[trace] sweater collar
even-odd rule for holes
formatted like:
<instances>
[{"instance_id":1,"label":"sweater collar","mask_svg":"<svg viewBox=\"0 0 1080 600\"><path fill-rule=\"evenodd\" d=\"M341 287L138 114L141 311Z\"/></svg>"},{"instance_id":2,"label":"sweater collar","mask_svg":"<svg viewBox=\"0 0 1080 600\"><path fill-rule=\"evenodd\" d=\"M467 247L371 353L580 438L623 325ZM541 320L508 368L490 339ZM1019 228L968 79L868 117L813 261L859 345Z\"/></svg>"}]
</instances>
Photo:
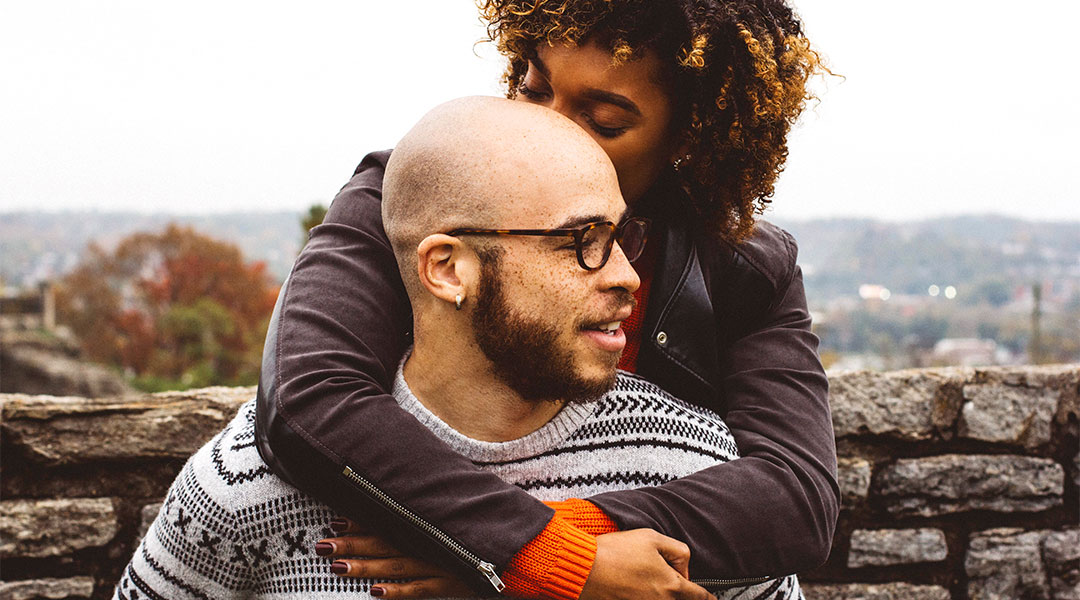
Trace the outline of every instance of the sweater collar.
<instances>
[{"instance_id":1,"label":"sweater collar","mask_svg":"<svg viewBox=\"0 0 1080 600\"><path fill-rule=\"evenodd\" d=\"M403 376L403 368L406 360L411 353L411 347L398 366L392 390L392 394L401 407L412 415L455 451L476 463L489 463L519 460L536 456L558 447L578 429L595 411L599 400L567 403L553 418L540 428L523 437L503 442L490 442L477 440L466 436L451 427L422 404L411 391Z\"/></svg>"}]
</instances>

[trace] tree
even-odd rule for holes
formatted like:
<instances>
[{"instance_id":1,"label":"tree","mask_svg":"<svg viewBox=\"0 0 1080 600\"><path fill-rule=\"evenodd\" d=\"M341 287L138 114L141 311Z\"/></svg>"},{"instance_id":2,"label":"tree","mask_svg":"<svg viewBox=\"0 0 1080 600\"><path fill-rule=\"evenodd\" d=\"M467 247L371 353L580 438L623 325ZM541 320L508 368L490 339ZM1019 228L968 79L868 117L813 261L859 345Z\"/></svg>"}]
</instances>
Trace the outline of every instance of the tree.
<instances>
[{"instance_id":1,"label":"tree","mask_svg":"<svg viewBox=\"0 0 1080 600\"><path fill-rule=\"evenodd\" d=\"M135 383L146 390L219 384L244 385L257 382L262 345L278 289L262 262L247 263L236 246L202 235L190 228L170 225L162 233L136 233L122 240L111 253L91 244L84 260L57 286L58 315L80 338L89 359L117 366L136 377Z\"/></svg>"},{"instance_id":2,"label":"tree","mask_svg":"<svg viewBox=\"0 0 1080 600\"><path fill-rule=\"evenodd\" d=\"M321 203L317 203L310 206L306 215L301 218L301 226L304 232L304 237L302 241L301 247L306 245L311 229L321 224L325 218L328 208Z\"/></svg>"}]
</instances>

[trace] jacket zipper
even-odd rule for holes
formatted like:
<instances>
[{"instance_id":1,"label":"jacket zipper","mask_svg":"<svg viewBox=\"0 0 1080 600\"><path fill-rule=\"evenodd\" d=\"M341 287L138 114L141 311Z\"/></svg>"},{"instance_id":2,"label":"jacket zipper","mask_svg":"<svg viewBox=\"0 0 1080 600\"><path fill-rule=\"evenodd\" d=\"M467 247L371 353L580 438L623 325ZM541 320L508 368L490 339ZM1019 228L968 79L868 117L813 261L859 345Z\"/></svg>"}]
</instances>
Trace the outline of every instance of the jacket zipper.
<instances>
[{"instance_id":1,"label":"jacket zipper","mask_svg":"<svg viewBox=\"0 0 1080 600\"><path fill-rule=\"evenodd\" d=\"M747 586L765 582L773 578L770 576L762 576L760 577L752 577L729 579L692 579L691 582L704 587L723 587L725 588L739 586Z\"/></svg>"},{"instance_id":2,"label":"jacket zipper","mask_svg":"<svg viewBox=\"0 0 1080 600\"><path fill-rule=\"evenodd\" d=\"M371 497L427 535L440 543L450 551L458 558L482 574L497 592L502 592L506 586L497 573L493 564L482 560L467 549L459 542L398 502L346 465L342 475L361 488Z\"/></svg>"}]
</instances>

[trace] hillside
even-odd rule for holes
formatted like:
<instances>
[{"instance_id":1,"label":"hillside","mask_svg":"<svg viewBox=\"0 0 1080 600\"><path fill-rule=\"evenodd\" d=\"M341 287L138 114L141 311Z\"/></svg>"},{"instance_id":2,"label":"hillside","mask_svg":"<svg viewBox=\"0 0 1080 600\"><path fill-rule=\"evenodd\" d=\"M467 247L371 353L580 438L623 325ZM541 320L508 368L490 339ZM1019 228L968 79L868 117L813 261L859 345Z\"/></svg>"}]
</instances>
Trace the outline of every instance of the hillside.
<instances>
[{"instance_id":1,"label":"hillside","mask_svg":"<svg viewBox=\"0 0 1080 600\"><path fill-rule=\"evenodd\" d=\"M74 266L89 242L94 241L109 248L128 234L138 231L160 231L170 222L188 225L205 234L236 244L243 252L247 259L265 261L271 273L281 281L288 274L303 239L299 212L231 213L208 215L177 215L95 211L47 213L16 212L0 213L0 281L9 286L19 288L32 286L35 282L63 274Z\"/></svg>"},{"instance_id":2,"label":"hillside","mask_svg":"<svg viewBox=\"0 0 1080 600\"><path fill-rule=\"evenodd\" d=\"M996 216L967 216L903 223L839 219L776 222L798 239L808 295L812 305L825 305L839 299L857 297L860 284L881 284L896 294L924 295L930 285L954 286L959 290L958 301L982 301L1006 288L1010 297L1039 280L1045 284L1047 301L1066 302L1080 291L1080 223L1033 222ZM302 241L299 212L180 215L99 212L45 213L0 213L0 280L16 289L65 272L75 264L88 242L95 241L107 247L133 231L161 230L168 222L187 223L203 233L238 244L249 260L263 260L278 279L286 277Z\"/></svg>"}]
</instances>

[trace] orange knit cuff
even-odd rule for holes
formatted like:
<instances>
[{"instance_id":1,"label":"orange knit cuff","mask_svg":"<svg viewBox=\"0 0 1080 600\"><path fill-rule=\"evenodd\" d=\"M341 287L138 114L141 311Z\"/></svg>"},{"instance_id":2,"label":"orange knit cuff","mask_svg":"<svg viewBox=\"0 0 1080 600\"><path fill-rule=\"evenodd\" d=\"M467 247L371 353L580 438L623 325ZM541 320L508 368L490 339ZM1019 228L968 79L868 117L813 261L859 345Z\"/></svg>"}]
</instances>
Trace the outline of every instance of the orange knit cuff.
<instances>
[{"instance_id":1,"label":"orange knit cuff","mask_svg":"<svg viewBox=\"0 0 1080 600\"><path fill-rule=\"evenodd\" d=\"M544 503L556 511L556 517L560 517L585 532L595 536L620 531L616 523L594 504L586 500L572 498L565 501L550 501Z\"/></svg>"},{"instance_id":2,"label":"orange knit cuff","mask_svg":"<svg viewBox=\"0 0 1080 600\"><path fill-rule=\"evenodd\" d=\"M508 594L525 598L546 598L560 600L578 600L596 557L596 538L575 527L562 518L555 516L545 528L513 557L502 576Z\"/></svg>"}]
</instances>

